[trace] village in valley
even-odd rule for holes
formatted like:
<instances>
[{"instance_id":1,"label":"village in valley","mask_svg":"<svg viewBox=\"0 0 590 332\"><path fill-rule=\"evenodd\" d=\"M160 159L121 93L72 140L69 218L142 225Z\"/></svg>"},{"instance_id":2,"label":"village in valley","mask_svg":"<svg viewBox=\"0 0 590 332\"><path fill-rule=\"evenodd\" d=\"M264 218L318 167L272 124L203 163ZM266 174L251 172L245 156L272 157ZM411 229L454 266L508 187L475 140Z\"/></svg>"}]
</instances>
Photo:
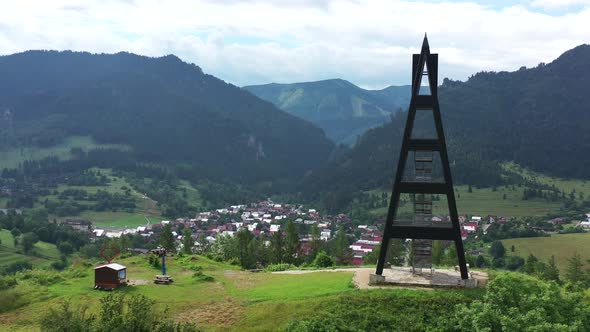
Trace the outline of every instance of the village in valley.
<instances>
[{"instance_id":1,"label":"village in valley","mask_svg":"<svg viewBox=\"0 0 590 332\"><path fill-rule=\"evenodd\" d=\"M315 209L306 208L302 205L277 203L269 199L256 203L236 205L199 213L191 217L157 221L146 217L146 224L133 228L96 228L89 220L79 219L66 219L61 223L87 233L92 239L109 238L119 238L124 235L141 236L147 246L143 248L128 248L139 253L148 252L149 244L158 245L157 236L166 225L170 225L179 251L187 241L183 241L183 230L191 229L194 246L190 251L198 253L205 252L221 236L234 237L239 230L246 229L256 238L268 239L274 234L280 231L284 232L289 221L296 225L299 238L298 256L306 256L311 253L313 239L312 228L316 227L321 241L326 242L331 241L340 230L345 232L352 256L348 264L357 265L366 264L365 258L378 248L383 238L384 220L375 219L374 224L360 224L345 214L323 215ZM522 227L522 222L512 218L492 215L482 216L470 215L460 215L459 220L461 227L461 238L468 244L481 237L489 235L490 231L518 225L521 231L527 232L523 237L545 236L546 234L562 232L565 226L571 232L583 232L590 228L590 211L583 216L585 219L573 221L560 217L535 223L528 223ZM466 253L476 256L484 253L484 249L466 245L470 250ZM448 222L448 216L429 216L430 221L434 223ZM266 241L267 247L270 241Z\"/></svg>"}]
</instances>

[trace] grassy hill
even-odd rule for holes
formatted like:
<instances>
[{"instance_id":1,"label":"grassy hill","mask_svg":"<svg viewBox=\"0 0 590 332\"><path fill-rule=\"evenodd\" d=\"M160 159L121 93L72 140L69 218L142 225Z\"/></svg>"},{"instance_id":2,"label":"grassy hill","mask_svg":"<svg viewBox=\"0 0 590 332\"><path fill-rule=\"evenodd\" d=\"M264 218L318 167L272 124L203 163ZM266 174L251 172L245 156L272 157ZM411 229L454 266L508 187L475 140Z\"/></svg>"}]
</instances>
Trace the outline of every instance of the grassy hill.
<instances>
[{"instance_id":1,"label":"grassy hill","mask_svg":"<svg viewBox=\"0 0 590 332\"><path fill-rule=\"evenodd\" d=\"M554 234L549 237L533 238L521 238L504 240L502 241L507 250L510 250L511 246L515 245L515 254L526 259L531 253L538 258L546 262L554 255L558 267L562 273L567 265L567 259L572 257L574 253L580 254L584 262L590 258L590 233L579 233L575 234Z\"/></svg>"},{"instance_id":2,"label":"grassy hill","mask_svg":"<svg viewBox=\"0 0 590 332\"><path fill-rule=\"evenodd\" d=\"M341 301L364 303L360 308L366 308L371 298L379 297L380 303L405 299L407 307L398 309L407 311L399 321L404 326L419 326L440 316L423 315L420 308L427 300L432 306L446 299L453 302L467 302L482 295L481 290L452 291L448 290L409 290L399 289L377 290L359 290L351 287L352 272L322 272L298 275L244 272L231 265L215 262L202 257L188 258L173 257L169 261L169 274L175 278L175 283L167 286L153 284L150 280L160 271L149 266L144 256L136 256L117 261L128 267L128 279L140 284L116 291L132 294L143 294L156 300L159 308L169 307L171 316L178 320L195 322L207 331L267 331L280 329L292 320L308 317L331 304ZM88 306L90 313L96 312L97 301L105 296L106 292L92 290L93 274L91 264L81 264L63 273L50 272L55 282L42 286L35 283L35 278L23 280L13 289L0 291L0 323L14 331L35 331L39 320L48 306L54 306L66 300L71 301L74 307ZM194 265L202 266L204 274L214 277L212 282L206 282L193 276Z\"/></svg>"},{"instance_id":3,"label":"grassy hill","mask_svg":"<svg viewBox=\"0 0 590 332\"><path fill-rule=\"evenodd\" d=\"M53 261L58 260L60 255L55 245L41 241L35 244L35 247L30 255L24 255L21 249L14 246L13 238L9 230L0 230L0 267L19 261L26 261L30 262L35 266L46 266Z\"/></svg>"}]
</instances>

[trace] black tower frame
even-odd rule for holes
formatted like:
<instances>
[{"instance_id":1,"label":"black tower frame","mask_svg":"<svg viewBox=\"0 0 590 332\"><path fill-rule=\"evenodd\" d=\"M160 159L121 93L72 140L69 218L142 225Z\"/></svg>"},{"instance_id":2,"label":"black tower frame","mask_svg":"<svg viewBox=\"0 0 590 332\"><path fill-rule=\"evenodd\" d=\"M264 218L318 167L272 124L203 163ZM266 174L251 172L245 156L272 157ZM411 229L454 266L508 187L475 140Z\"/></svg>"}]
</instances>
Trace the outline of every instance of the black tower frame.
<instances>
[{"instance_id":1,"label":"black tower frame","mask_svg":"<svg viewBox=\"0 0 590 332\"><path fill-rule=\"evenodd\" d=\"M431 54L427 38L425 34L420 54L413 54L412 85L412 94L395 178L394 182L376 271L376 275L382 275L387 254L387 250L390 238L411 239L446 240L454 241L457 251L461 275L461 279L468 279L468 275L455 198L442 122L437 95L438 69L438 54ZM396 224L395 220L398 210L401 193L420 194L439 194L446 195L451 223L451 227L435 227L409 223ZM406 167L407 158L410 151L439 151L443 172L444 182L403 181L403 174ZM412 132L417 111L432 111L437 137L436 139L420 139L412 138ZM426 76L424 69L426 64L430 95L419 95L422 76Z\"/></svg>"}]
</instances>

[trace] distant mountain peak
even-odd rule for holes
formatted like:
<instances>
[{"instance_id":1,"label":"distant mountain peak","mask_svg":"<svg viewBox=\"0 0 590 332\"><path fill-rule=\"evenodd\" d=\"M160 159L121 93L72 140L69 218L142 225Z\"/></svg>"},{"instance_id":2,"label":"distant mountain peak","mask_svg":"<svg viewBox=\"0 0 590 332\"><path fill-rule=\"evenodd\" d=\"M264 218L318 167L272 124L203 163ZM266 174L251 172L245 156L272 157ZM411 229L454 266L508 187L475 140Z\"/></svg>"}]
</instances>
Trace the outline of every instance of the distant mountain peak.
<instances>
[{"instance_id":1,"label":"distant mountain peak","mask_svg":"<svg viewBox=\"0 0 590 332\"><path fill-rule=\"evenodd\" d=\"M352 144L356 141L357 136L361 135L366 129L378 126L390 120L390 116L401 108L405 108L409 102L410 86L396 87L391 86L381 90L368 90L361 88L346 80L338 78L317 81L286 84L279 84L275 83L263 85L246 86L244 89L294 115L314 123L325 130L328 137L339 143Z\"/></svg>"}]
</instances>

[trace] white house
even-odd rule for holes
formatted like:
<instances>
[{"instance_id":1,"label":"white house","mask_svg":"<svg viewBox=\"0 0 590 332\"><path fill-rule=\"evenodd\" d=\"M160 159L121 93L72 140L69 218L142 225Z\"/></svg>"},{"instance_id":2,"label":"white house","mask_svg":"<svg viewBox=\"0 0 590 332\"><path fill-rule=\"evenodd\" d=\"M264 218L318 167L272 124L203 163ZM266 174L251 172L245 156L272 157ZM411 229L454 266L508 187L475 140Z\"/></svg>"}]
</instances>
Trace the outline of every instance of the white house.
<instances>
[{"instance_id":1,"label":"white house","mask_svg":"<svg viewBox=\"0 0 590 332\"><path fill-rule=\"evenodd\" d=\"M581 227L586 228L590 228L590 220L586 220L588 221L582 221L580 224Z\"/></svg>"},{"instance_id":2,"label":"white house","mask_svg":"<svg viewBox=\"0 0 590 332\"><path fill-rule=\"evenodd\" d=\"M123 232L106 232L105 235L106 237L111 238L120 238L122 236Z\"/></svg>"},{"instance_id":3,"label":"white house","mask_svg":"<svg viewBox=\"0 0 590 332\"><path fill-rule=\"evenodd\" d=\"M273 233L279 231L280 227L280 225L275 224L271 224L273 225L270 225L270 232Z\"/></svg>"},{"instance_id":4,"label":"white house","mask_svg":"<svg viewBox=\"0 0 590 332\"><path fill-rule=\"evenodd\" d=\"M326 241L330 239L331 235L331 231L329 229L327 230L322 230L320 234L320 239L324 241Z\"/></svg>"},{"instance_id":5,"label":"white house","mask_svg":"<svg viewBox=\"0 0 590 332\"><path fill-rule=\"evenodd\" d=\"M168 220L163 220L162 219L161 224L165 225L170 224L170 221Z\"/></svg>"}]
</instances>

